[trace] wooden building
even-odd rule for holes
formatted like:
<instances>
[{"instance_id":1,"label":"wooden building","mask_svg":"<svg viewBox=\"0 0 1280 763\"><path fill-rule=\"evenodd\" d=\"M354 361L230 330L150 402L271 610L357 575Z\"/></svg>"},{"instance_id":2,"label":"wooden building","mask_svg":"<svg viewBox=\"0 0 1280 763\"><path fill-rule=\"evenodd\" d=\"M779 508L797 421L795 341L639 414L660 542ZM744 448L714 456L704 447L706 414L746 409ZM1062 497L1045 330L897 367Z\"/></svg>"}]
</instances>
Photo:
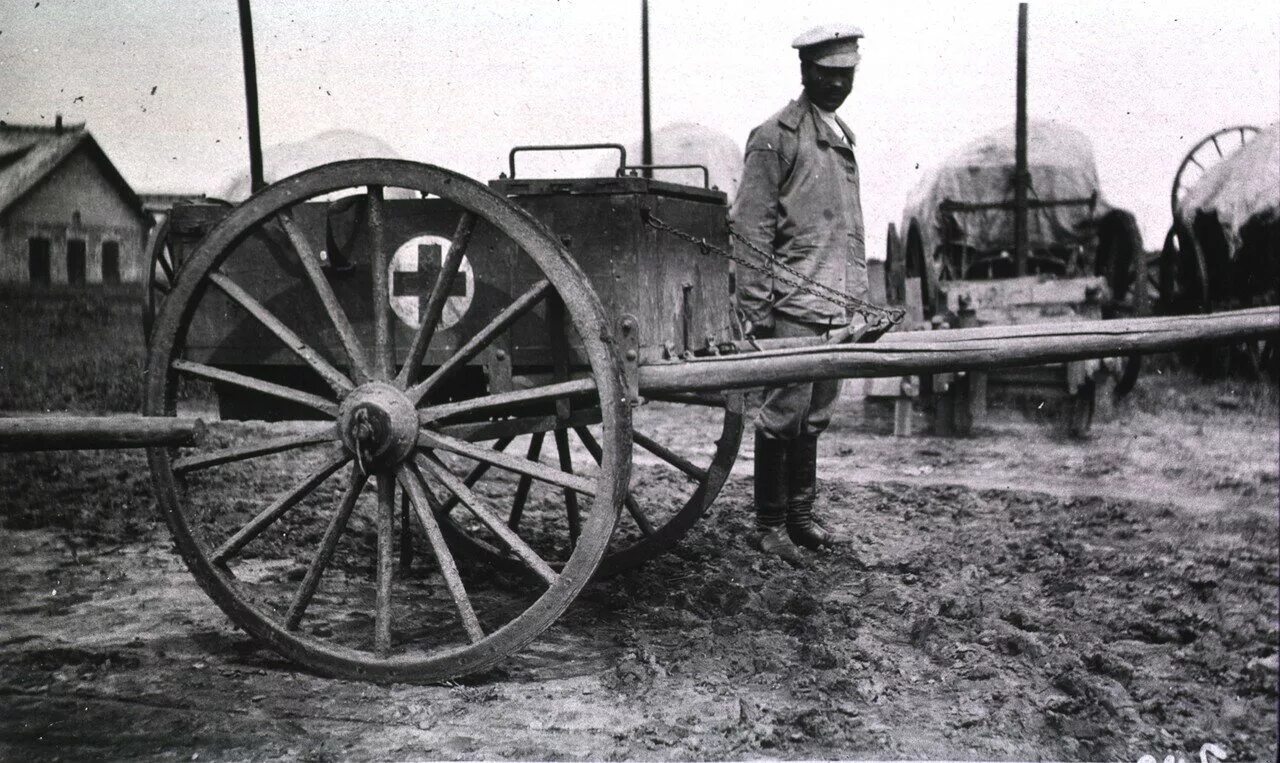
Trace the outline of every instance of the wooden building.
<instances>
[{"instance_id":1,"label":"wooden building","mask_svg":"<svg viewBox=\"0 0 1280 763\"><path fill-rule=\"evenodd\" d=\"M140 200L83 125L63 125L60 116L54 127L0 124L0 284L28 284L33 286L105 284L139 282L144 276L143 252L151 220Z\"/></svg>"}]
</instances>

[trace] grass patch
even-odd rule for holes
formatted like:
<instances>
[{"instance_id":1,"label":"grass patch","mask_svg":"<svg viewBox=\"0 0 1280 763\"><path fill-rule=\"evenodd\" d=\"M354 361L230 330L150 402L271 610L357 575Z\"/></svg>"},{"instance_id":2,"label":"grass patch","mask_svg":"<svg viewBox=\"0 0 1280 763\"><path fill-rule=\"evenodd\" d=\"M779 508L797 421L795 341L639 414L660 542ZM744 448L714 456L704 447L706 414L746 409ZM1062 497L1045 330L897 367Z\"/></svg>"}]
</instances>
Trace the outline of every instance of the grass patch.
<instances>
[{"instance_id":1,"label":"grass patch","mask_svg":"<svg viewBox=\"0 0 1280 763\"><path fill-rule=\"evenodd\" d=\"M142 333L142 299L139 285L115 287L53 288L36 291L12 289L0 291L0 411L70 411L86 413L133 412L140 410L142 398L142 375L146 354Z\"/></svg>"}]
</instances>

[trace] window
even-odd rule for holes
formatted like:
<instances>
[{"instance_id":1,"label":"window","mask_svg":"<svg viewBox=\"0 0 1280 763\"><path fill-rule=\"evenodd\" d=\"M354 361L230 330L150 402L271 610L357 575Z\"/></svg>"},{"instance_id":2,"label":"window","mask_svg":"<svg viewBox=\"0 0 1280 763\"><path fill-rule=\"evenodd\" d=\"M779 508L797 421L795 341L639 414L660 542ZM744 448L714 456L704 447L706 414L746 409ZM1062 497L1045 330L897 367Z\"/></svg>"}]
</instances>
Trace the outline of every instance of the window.
<instances>
[{"instance_id":1,"label":"window","mask_svg":"<svg viewBox=\"0 0 1280 763\"><path fill-rule=\"evenodd\" d=\"M29 239L28 244L29 262L29 282L33 284L46 285L51 284L50 263L50 241L46 238L33 238Z\"/></svg>"},{"instance_id":2,"label":"window","mask_svg":"<svg viewBox=\"0 0 1280 763\"><path fill-rule=\"evenodd\" d=\"M83 285L86 281L86 242L81 239L67 239L67 283L74 285Z\"/></svg>"},{"instance_id":3,"label":"window","mask_svg":"<svg viewBox=\"0 0 1280 763\"><path fill-rule=\"evenodd\" d=\"M105 240L102 244L101 261L102 283L113 284L120 283L119 250L118 242Z\"/></svg>"}]
</instances>

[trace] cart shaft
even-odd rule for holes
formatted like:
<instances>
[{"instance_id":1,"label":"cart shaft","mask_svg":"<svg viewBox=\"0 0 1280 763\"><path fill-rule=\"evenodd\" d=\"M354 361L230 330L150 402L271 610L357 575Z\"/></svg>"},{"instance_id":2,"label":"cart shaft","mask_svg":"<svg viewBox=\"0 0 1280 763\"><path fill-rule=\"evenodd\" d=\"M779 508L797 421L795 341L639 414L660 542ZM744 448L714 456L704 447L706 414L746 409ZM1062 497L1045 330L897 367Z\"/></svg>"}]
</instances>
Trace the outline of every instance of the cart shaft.
<instances>
[{"instance_id":1,"label":"cart shaft","mask_svg":"<svg viewBox=\"0 0 1280 763\"><path fill-rule=\"evenodd\" d=\"M939 331L890 333L875 343L797 347L644 365L639 368L639 389L641 396L747 388L829 379L881 377L1013 367L1170 350L1190 345L1256 338L1280 334L1280 307L1265 307L1203 315L987 327Z\"/></svg>"},{"instance_id":2,"label":"cart shaft","mask_svg":"<svg viewBox=\"0 0 1280 763\"><path fill-rule=\"evenodd\" d=\"M159 417L89 417L56 415L51 416L0 418L0 452L52 450L101 449L116 449L158 446L183 446L196 444L204 436L205 424L200 419Z\"/></svg>"}]
</instances>

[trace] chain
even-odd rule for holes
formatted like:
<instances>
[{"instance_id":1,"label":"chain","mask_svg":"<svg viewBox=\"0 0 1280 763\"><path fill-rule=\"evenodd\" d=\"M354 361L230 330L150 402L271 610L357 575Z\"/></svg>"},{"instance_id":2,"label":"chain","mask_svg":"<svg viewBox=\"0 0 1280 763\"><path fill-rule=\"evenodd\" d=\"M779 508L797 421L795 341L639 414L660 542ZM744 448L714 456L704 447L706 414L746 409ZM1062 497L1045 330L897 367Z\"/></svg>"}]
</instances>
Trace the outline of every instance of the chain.
<instances>
[{"instance_id":1,"label":"chain","mask_svg":"<svg viewBox=\"0 0 1280 763\"><path fill-rule=\"evenodd\" d=\"M840 305L849 311L858 314L872 327L899 324L905 316L905 310L890 310L871 303L816 281L763 250L735 230L726 222L730 235L761 256L768 266L758 264L712 244L705 238L695 236L671 225L650 212L643 212L645 223L656 229L670 234L698 247L702 254L714 254L760 274L769 277L808 294ZM774 271L775 266L796 280L787 280Z\"/></svg>"}]
</instances>

